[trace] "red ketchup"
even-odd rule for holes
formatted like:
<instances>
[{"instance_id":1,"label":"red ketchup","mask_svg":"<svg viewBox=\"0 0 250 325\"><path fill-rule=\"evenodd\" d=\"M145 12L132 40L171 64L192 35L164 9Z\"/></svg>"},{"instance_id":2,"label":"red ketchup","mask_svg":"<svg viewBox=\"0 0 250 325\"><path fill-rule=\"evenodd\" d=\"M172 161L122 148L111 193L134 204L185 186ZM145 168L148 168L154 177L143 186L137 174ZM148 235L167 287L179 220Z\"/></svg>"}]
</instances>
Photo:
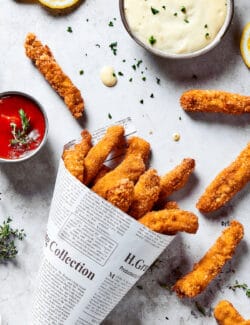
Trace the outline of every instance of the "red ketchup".
<instances>
[{"instance_id":1,"label":"red ketchup","mask_svg":"<svg viewBox=\"0 0 250 325\"><path fill-rule=\"evenodd\" d=\"M31 99L19 94L8 94L0 98L0 158L11 159L17 159L28 155L39 146L42 141L45 134L45 119L38 105ZM26 122L26 123L24 128L22 122Z\"/></svg>"}]
</instances>

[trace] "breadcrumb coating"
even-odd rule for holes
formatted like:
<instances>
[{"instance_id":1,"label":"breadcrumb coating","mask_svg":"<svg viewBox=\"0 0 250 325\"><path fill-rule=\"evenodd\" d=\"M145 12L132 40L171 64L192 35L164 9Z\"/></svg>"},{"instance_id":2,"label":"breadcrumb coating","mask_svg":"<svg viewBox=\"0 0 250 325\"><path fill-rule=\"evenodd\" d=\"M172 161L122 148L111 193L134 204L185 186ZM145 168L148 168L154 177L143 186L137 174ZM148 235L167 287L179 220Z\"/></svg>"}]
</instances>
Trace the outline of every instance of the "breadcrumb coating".
<instances>
[{"instance_id":1,"label":"breadcrumb coating","mask_svg":"<svg viewBox=\"0 0 250 325\"><path fill-rule=\"evenodd\" d=\"M96 176L99 171L102 167L104 162L108 156L111 151L122 141L124 134L124 127L119 125L115 125L108 128L104 136L96 145L92 147L85 159L84 180L84 184L88 185Z\"/></svg>"},{"instance_id":2,"label":"breadcrumb coating","mask_svg":"<svg viewBox=\"0 0 250 325\"><path fill-rule=\"evenodd\" d=\"M144 225L152 230L163 234L172 235L178 232L196 233L198 228L198 220L197 216L190 212L178 209L166 209L162 210L149 212L141 218L138 221Z\"/></svg>"},{"instance_id":3,"label":"breadcrumb coating","mask_svg":"<svg viewBox=\"0 0 250 325\"><path fill-rule=\"evenodd\" d=\"M29 33L26 38L24 46L25 46L26 54L33 62L38 69L49 83L62 98L74 117L78 118L82 116L84 108L84 103L83 99L79 90L72 82L68 76L63 72L61 68L56 61L51 51L47 45L43 45L37 38L35 34Z\"/></svg>"},{"instance_id":4,"label":"breadcrumb coating","mask_svg":"<svg viewBox=\"0 0 250 325\"><path fill-rule=\"evenodd\" d=\"M115 206L122 210L122 211L127 212L130 206L133 199L134 191L134 183L128 179L121 179L116 186L108 190L106 194L106 200L113 204Z\"/></svg>"},{"instance_id":5,"label":"breadcrumb coating","mask_svg":"<svg viewBox=\"0 0 250 325\"><path fill-rule=\"evenodd\" d=\"M235 220L233 220L230 224L222 233L211 248L207 252L204 256L198 263L194 264L193 270L189 273L176 282L173 288L176 292L179 297L187 297L192 298L196 296L206 289L208 285L221 271L226 262L232 258L235 252L237 246L240 242L243 237L244 233L244 229L241 223Z\"/></svg>"},{"instance_id":6,"label":"breadcrumb coating","mask_svg":"<svg viewBox=\"0 0 250 325\"><path fill-rule=\"evenodd\" d=\"M250 142L246 147L240 154L233 163L231 163L228 167L221 171L206 189L197 202L196 207L202 212L208 213L214 211L218 209L224 205L250 181Z\"/></svg>"},{"instance_id":7,"label":"breadcrumb coating","mask_svg":"<svg viewBox=\"0 0 250 325\"><path fill-rule=\"evenodd\" d=\"M133 154L129 154L131 155L126 156L122 162L113 170L109 172L96 183L92 188L92 190L101 196L105 198L107 191L114 187L118 184L121 179L128 179L134 183L137 181L141 174L143 174L145 170L145 165L141 157Z\"/></svg>"},{"instance_id":8,"label":"breadcrumb coating","mask_svg":"<svg viewBox=\"0 0 250 325\"><path fill-rule=\"evenodd\" d=\"M175 201L169 201L165 203L164 208L165 209L179 209L179 206L177 202Z\"/></svg>"},{"instance_id":9,"label":"breadcrumb coating","mask_svg":"<svg viewBox=\"0 0 250 325\"><path fill-rule=\"evenodd\" d=\"M135 186L134 191L134 196L133 201L129 210L129 214L134 218L138 219L144 215L148 212L151 211L154 204L157 200L159 195L160 189L160 178L157 174L157 171L154 169L150 169L141 175L138 181Z\"/></svg>"},{"instance_id":10,"label":"breadcrumb coating","mask_svg":"<svg viewBox=\"0 0 250 325\"><path fill-rule=\"evenodd\" d=\"M174 192L181 189L183 187L184 187L193 171L195 167L195 160L190 158L185 158L181 163L172 170L160 178L160 188L159 201L161 201L172 194Z\"/></svg>"},{"instance_id":11,"label":"breadcrumb coating","mask_svg":"<svg viewBox=\"0 0 250 325\"><path fill-rule=\"evenodd\" d=\"M246 321L244 319L230 302L226 300L221 300L216 306L214 310L214 315L219 325L250 325L250 320Z\"/></svg>"},{"instance_id":12,"label":"breadcrumb coating","mask_svg":"<svg viewBox=\"0 0 250 325\"><path fill-rule=\"evenodd\" d=\"M99 179L100 179L106 175L110 170L111 172L111 168L103 164L101 168L98 173L94 179L91 183L91 186L95 185Z\"/></svg>"},{"instance_id":13,"label":"breadcrumb coating","mask_svg":"<svg viewBox=\"0 0 250 325\"><path fill-rule=\"evenodd\" d=\"M91 143L91 138L92 138L90 134L87 130L83 130L81 133L82 138L80 143L75 144L72 148L66 149L64 151L62 156L65 166L72 175L82 182L83 182L84 164L84 158L90 149L92 144Z\"/></svg>"},{"instance_id":14,"label":"breadcrumb coating","mask_svg":"<svg viewBox=\"0 0 250 325\"><path fill-rule=\"evenodd\" d=\"M126 152L126 156L132 154L141 156L145 164L149 163L148 162L149 157L150 153L150 144L145 140L139 137L138 137L135 136L128 139L128 148Z\"/></svg>"},{"instance_id":15,"label":"breadcrumb coating","mask_svg":"<svg viewBox=\"0 0 250 325\"><path fill-rule=\"evenodd\" d=\"M231 114L235 114L250 113L250 96L245 96L238 94L221 91L215 90L201 90L193 89L195 90L190 90L183 93L180 99L180 103L182 107L185 111L192 112L211 112Z\"/></svg>"}]
</instances>

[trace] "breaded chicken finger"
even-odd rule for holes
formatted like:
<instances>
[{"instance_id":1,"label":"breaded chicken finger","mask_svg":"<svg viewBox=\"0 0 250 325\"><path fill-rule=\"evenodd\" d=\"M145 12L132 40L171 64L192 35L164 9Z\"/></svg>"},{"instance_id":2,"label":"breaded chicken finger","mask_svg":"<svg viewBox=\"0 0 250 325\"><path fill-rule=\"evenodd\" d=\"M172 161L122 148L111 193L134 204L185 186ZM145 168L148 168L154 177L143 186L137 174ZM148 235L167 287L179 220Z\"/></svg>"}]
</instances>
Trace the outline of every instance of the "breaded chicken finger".
<instances>
[{"instance_id":1,"label":"breaded chicken finger","mask_svg":"<svg viewBox=\"0 0 250 325\"><path fill-rule=\"evenodd\" d=\"M127 212L132 202L134 193L134 183L128 179L121 179L116 186L115 186L107 191L106 196L106 200L113 204L115 206L122 210L122 211Z\"/></svg>"},{"instance_id":2,"label":"breaded chicken finger","mask_svg":"<svg viewBox=\"0 0 250 325\"><path fill-rule=\"evenodd\" d=\"M160 189L160 178L157 174L156 169L150 169L141 175L138 181L135 186L134 191L134 196L133 201L130 207L128 214L137 219L141 217L151 210L154 204L157 200L159 195Z\"/></svg>"},{"instance_id":3,"label":"breaded chicken finger","mask_svg":"<svg viewBox=\"0 0 250 325\"><path fill-rule=\"evenodd\" d=\"M113 170L108 173L97 182L92 188L92 190L104 198L106 199L107 191L118 185L120 180L126 178L134 183L137 181L141 174L143 174L145 170L145 165L142 158L139 156L131 154L125 157L123 161Z\"/></svg>"},{"instance_id":4,"label":"breaded chicken finger","mask_svg":"<svg viewBox=\"0 0 250 325\"><path fill-rule=\"evenodd\" d=\"M111 172L111 168L103 164L101 168L96 176L91 183L92 186L96 184L98 180L105 176L110 170Z\"/></svg>"},{"instance_id":5,"label":"breaded chicken finger","mask_svg":"<svg viewBox=\"0 0 250 325\"><path fill-rule=\"evenodd\" d=\"M161 201L170 195L174 192L181 189L183 187L184 187L193 171L195 167L195 160L190 158L184 158L183 161L172 170L160 178L160 187L159 202Z\"/></svg>"},{"instance_id":6,"label":"breaded chicken finger","mask_svg":"<svg viewBox=\"0 0 250 325\"><path fill-rule=\"evenodd\" d=\"M63 72L61 68L56 61L51 51L47 45L43 45L37 38L34 34L30 33L26 36L25 45L26 54L33 62L38 69L49 83L62 98L74 117L78 118L82 116L84 108L84 103L83 99L79 90L72 82L68 76Z\"/></svg>"},{"instance_id":7,"label":"breaded chicken finger","mask_svg":"<svg viewBox=\"0 0 250 325\"><path fill-rule=\"evenodd\" d=\"M81 133L82 138L81 142L76 144L72 147L64 150L62 157L64 161L65 166L72 175L82 182L83 181L84 165L84 158L90 149L92 145L91 142L91 138L92 138L90 134L87 130L83 130Z\"/></svg>"},{"instance_id":8,"label":"breaded chicken finger","mask_svg":"<svg viewBox=\"0 0 250 325\"><path fill-rule=\"evenodd\" d=\"M246 321L239 313L230 302L226 300L221 300L216 306L214 310L214 315L219 325L250 325L250 320Z\"/></svg>"},{"instance_id":9,"label":"breaded chicken finger","mask_svg":"<svg viewBox=\"0 0 250 325\"><path fill-rule=\"evenodd\" d=\"M243 226L239 222L234 220L230 224L230 226L225 229L220 236L213 245L199 262L195 264L193 270L175 283L173 289L179 297L187 297L192 298L196 296L202 292L208 285L221 271L226 262L232 258L235 252L237 246L243 237L244 233Z\"/></svg>"},{"instance_id":10,"label":"breaded chicken finger","mask_svg":"<svg viewBox=\"0 0 250 325\"><path fill-rule=\"evenodd\" d=\"M228 202L231 198L245 186L250 180L250 143L248 143L247 147L243 150L233 163L219 173L209 186L205 190L205 191L199 199L196 205L199 210L206 213L214 211L218 209Z\"/></svg>"},{"instance_id":11,"label":"breaded chicken finger","mask_svg":"<svg viewBox=\"0 0 250 325\"><path fill-rule=\"evenodd\" d=\"M185 111L192 112L211 112L231 114L235 114L250 113L250 96L245 96L233 93L226 92L222 91L212 90L198 90L190 90L183 93L180 99L180 103L182 107Z\"/></svg>"},{"instance_id":12,"label":"breaded chicken finger","mask_svg":"<svg viewBox=\"0 0 250 325\"><path fill-rule=\"evenodd\" d=\"M149 157L150 153L150 144L145 140L141 138L135 136L128 139L128 148L126 152L126 156L131 155L129 154L140 155L146 165L148 162Z\"/></svg>"},{"instance_id":13,"label":"breaded chicken finger","mask_svg":"<svg viewBox=\"0 0 250 325\"><path fill-rule=\"evenodd\" d=\"M164 210L148 212L148 213L138 220L141 223L152 230L164 234L171 235L175 234L180 231L190 233L196 233L198 228L198 218L193 213L186 211L178 209L164 209Z\"/></svg>"},{"instance_id":14,"label":"breaded chicken finger","mask_svg":"<svg viewBox=\"0 0 250 325\"><path fill-rule=\"evenodd\" d=\"M117 125L108 128L104 136L96 145L92 147L85 159L84 178L84 184L88 185L96 176L99 171L102 167L105 160L111 151L119 144L122 139L124 135L124 130L123 126Z\"/></svg>"}]
</instances>

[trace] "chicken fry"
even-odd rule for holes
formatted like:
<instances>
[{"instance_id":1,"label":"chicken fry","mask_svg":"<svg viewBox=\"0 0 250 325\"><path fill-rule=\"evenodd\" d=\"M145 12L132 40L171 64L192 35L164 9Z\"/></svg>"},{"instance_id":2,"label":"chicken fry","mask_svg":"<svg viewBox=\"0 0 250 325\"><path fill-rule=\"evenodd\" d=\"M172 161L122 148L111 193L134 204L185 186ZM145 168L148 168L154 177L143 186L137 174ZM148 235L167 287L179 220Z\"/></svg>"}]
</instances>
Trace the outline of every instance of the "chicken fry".
<instances>
[{"instance_id":1,"label":"chicken fry","mask_svg":"<svg viewBox=\"0 0 250 325\"><path fill-rule=\"evenodd\" d=\"M113 204L115 206L122 210L122 211L127 212L132 202L134 193L134 183L128 179L121 179L118 183L118 185L108 190L106 194L106 200Z\"/></svg>"},{"instance_id":2,"label":"chicken fry","mask_svg":"<svg viewBox=\"0 0 250 325\"><path fill-rule=\"evenodd\" d=\"M87 186L96 176L99 171L102 167L105 160L109 154L119 143L122 139L124 135L124 129L121 125L116 125L108 128L104 136L96 145L92 147L85 159L84 182Z\"/></svg>"},{"instance_id":3,"label":"chicken fry","mask_svg":"<svg viewBox=\"0 0 250 325\"><path fill-rule=\"evenodd\" d=\"M92 138L90 134L87 130L83 130L81 133L82 139L80 143L76 144L71 148L67 149L64 150L62 157L64 161L65 166L72 175L82 182L83 181L84 165L84 158L90 149L91 147L91 138Z\"/></svg>"},{"instance_id":4,"label":"chicken fry","mask_svg":"<svg viewBox=\"0 0 250 325\"><path fill-rule=\"evenodd\" d=\"M74 117L77 118L81 117L84 109L84 103L83 99L79 90L72 82L68 76L63 72L61 68L56 61L51 51L47 45L44 46L37 38L34 34L30 33L26 36L25 45L26 54L33 62L38 69L49 83L62 98Z\"/></svg>"},{"instance_id":5,"label":"chicken fry","mask_svg":"<svg viewBox=\"0 0 250 325\"><path fill-rule=\"evenodd\" d=\"M98 173L94 179L91 183L92 186L96 184L99 179L100 179L106 175L110 170L111 172L111 168L103 164L101 168Z\"/></svg>"},{"instance_id":6,"label":"chicken fry","mask_svg":"<svg viewBox=\"0 0 250 325\"><path fill-rule=\"evenodd\" d=\"M164 209L164 210L148 212L148 213L138 220L141 223L152 230L163 234L172 235L178 232L178 231L190 233L196 233L198 228L198 218L193 213L186 211L178 209Z\"/></svg>"},{"instance_id":7,"label":"chicken fry","mask_svg":"<svg viewBox=\"0 0 250 325\"><path fill-rule=\"evenodd\" d=\"M221 300L217 305L214 310L214 315L219 325L250 325L250 320L246 321L245 320L234 307L230 302L226 300Z\"/></svg>"},{"instance_id":8,"label":"chicken fry","mask_svg":"<svg viewBox=\"0 0 250 325\"><path fill-rule=\"evenodd\" d=\"M218 209L228 202L231 198L245 186L250 180L250 143L248 143L247 147L243 150L233 163L219 173L209 186L205 190L205 191L199 199L196 206L200 211L205 213L214 211Z\"/></svg>"},{"instance_id":9,"label":"chicken fry","mask_svg":"<svg viewBox=\"0 0 250 325\"><path fill-rule=\"evenodd\" d=\"M126 156L133 154L136 155L140 155L142 158L145 164L147 164L149 158L150 152L150 145L148 142L141 138L137 137L130 137L132 138L128 139L128 148L126 152Z\"/></svg>"},{"instance_id":10,"label":"chicken fry","mask_svg":"<svg viewBox=\"0 0 250 325\"><path fill-rule=\"evenodd\" d=\"M157 174L156 170L150 169L140 176L140 177L134 188L134 197L133 201L129 210L129 214L134 218L138 219L144 215L151 210L154 204L157 200L159 195L160 189L160 178Z\"/></svg>"},{"instance_id":11,"label":"chicken fry","mask_svg":"<svg viewBox=\"0 0 250 325\"><path fill-rule=\"evenodd\" d=\"M114 187L118 185L120 180L126 178L134 183L137 181L141 174L143 174L145 170L145 166L142 157L132 154L125 157L123 161L113 170L108 173L97 182L92 188L92 190L104 198L106 197L107 191Z\"/></svg>"},{"instance_id":12,"label":"chicken fry","mask_svg":"<svg viewBox=\"0 0 250 325\"><path fill-rule=\"evenodd\" d=\"M179 297L187 297L192 298L196 296L202 292L208 285L221 271L226 262L232 258L235 252L237 246L243 237L244 233L243 226L237 221L235 220L230 223L230 226L225 229L220 236L213 245L199 262L195 264L193 270L175 283L173 289Z\"/></svg>"},{"instance_id":13,"label":"chicken fry","mask_svg":"<svg viewBox=\"0 0 250 325\"><path fill-rule=\"evenodd\" d=\"M181 163L172 170L160 178L160 187L159 202L161 201L170 195L175 191L180 190L187 182L189 178L195 167L195 160L190 158L185 158Z\"/></svg>"},{"instance_id":14,"label":"chicken fry","mask_svg":"<svg viewBox=\"0 0 250 325\"><path fill-rule=\"evenodd\" d=\"M250 96L245 96L233 93L226 92L222 91L212 90L198 90L190 90L183 93L180 99L180 103L183 109L189 112L211 112L233 114L250 113Z\"/></svg>"}]
</instances>

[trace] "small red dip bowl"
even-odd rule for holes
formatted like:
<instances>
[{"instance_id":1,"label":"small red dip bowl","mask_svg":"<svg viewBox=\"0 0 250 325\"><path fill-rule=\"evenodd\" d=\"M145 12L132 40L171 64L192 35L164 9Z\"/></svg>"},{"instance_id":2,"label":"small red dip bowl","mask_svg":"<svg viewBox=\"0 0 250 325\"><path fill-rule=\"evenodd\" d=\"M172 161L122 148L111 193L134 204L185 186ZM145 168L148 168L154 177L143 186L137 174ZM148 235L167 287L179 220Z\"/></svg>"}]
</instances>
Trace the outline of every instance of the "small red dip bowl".
<instances>
[{"instance_id":1,"label":"small red dip bowl","mask_svg":"<svg viewBox=\"0 0 250 325\"><path fill-rule=\"evenodd\" d=\"M26 160L33 156L42 148L46 141L48 130L48 121L46 113L38 101L29 95L18 91L10 91L6 92L0 93L0 162L18 162Z\"/></svg>"}]
</instances>

